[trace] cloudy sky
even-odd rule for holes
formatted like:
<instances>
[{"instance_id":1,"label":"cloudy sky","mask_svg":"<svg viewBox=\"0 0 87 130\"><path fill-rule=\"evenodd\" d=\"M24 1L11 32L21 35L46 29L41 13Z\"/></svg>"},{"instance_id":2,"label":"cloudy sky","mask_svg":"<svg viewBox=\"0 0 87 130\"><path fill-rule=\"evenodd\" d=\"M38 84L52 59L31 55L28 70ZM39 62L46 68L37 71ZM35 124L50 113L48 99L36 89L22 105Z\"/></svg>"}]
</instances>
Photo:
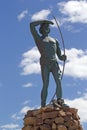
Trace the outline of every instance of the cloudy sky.
<instances>
[{"instance_id":1,"label":"cloudy sky","mask_svg":"<svg viewBox=\"0 0 87 130\"><path fill-rule=\"evenodd\" d=\"M0 3L0 130L20 130L23 126L23 118L27 110L39 108L40 104L40 94L42 87L42 81L40 72L40 68L39 61L40 55L35 44L32 36L30 32L29 25L31 21L43 19L48 19L54 21L54 26L51 26L51 31L50 35L58 39L62 53L64 53L64 49L62 43L61 37L58 29L52 15L55 15L61 29L64 41L65 47L65 52L67 56L67 61L66 61L64 73L62 81L63 95L63 99L64 97L66 103L71 107L78 109L78 113L84 130L87 130L87 42L87 0L70 0L66 1L62 0L31 0L33 1L27 0L1 0ZM48 104L55 92L55 83L51 74L50 76L50 81L47 102ZM63 63L59 62L61 70L63 69Z\"/></svg>"}]
</instances>

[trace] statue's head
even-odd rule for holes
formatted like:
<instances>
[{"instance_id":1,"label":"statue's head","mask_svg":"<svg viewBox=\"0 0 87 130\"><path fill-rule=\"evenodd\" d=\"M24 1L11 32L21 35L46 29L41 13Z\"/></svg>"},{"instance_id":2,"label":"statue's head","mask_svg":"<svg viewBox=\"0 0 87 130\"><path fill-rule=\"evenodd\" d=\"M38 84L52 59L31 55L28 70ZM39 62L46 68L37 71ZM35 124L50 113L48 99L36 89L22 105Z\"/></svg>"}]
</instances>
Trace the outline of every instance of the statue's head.
<instances>
[{"instance_id":1,"label":"statue's head","mask_svg":"<svg viewBox=\"0 0 87 130\"><path fill-rule=\"evenodd\" d=\"M42 35L45 34L51 33L50 32L49 24L47 23L42 23L40 26L39 31Z\"/></svg>"}]
</instances>

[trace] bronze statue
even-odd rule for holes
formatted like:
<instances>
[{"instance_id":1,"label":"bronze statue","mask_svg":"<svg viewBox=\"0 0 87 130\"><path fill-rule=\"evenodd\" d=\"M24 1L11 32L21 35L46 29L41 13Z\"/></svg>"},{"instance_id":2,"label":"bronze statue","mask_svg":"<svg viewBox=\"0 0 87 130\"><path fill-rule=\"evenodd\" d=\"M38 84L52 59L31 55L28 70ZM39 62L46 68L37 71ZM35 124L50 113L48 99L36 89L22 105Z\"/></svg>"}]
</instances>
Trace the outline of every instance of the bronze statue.
<instances>
[{"instance_id":1,"label":"bronze statue","mask_svg":"<svg viewBox=\"0 0 87 130\"><path fill-rule=\"evenodd\" d=\"M46 100L48 92L49 78L50 72L52 72L54 78L56 83L56 91L57 101L60 105L62 101L63 103L62 95L61 78L61 72L58 64L56 55L57 55L59 59L65 61L66 59L66 55L61 55L61 52L58 41L54 38L50 37L48 34L50 33L50 29L49 25L52 24L53 24L53 22L48 20L38 20L40 21L35 21L30 23L30 29L36 44L41 55L40 59L41 71L42 79L43 83L43 87L41 93L41 107L45 107L46 103ZM38 27L40 24L39 31L38 33Z\"/></svg>"}]
</instances>

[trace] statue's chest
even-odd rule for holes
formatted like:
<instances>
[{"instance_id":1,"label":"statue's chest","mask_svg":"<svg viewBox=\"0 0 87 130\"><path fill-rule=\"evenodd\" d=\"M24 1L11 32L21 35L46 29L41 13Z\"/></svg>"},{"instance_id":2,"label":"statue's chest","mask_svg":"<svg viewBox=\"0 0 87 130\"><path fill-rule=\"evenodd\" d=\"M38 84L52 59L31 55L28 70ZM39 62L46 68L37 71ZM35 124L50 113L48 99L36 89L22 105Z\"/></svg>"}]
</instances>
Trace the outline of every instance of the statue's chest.
<instances>
[{"instance_id":1,"label":"statue's chest","mask_svg":"<svg viewBox=\"0 0 87 130\"><path fill-rule=\"evenodd\" d=\"M43 49L47 51L56 51L56 47L57 49L56 44L55 40L45 39L43 41Z\"/></svg>"}]
</instances>

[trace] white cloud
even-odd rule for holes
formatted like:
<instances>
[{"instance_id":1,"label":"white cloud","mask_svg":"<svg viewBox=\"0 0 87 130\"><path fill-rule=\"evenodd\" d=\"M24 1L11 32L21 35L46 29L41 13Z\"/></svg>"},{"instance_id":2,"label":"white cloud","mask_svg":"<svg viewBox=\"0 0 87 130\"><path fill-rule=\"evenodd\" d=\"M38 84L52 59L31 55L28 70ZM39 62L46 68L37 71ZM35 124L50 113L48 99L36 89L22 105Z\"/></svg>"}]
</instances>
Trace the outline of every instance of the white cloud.
<instances>
[{"instance_id":1,"label":"white cloud","mask_svg":"<svg viewBox=\"0 0 87 130\"><path fill-rule=\"evenodd\" d=\"M87 79L87 51L79 50L75 48L73 48L69 50L66 50L66 53L68 58L68 62L66 64L65 69L65 73L66 75L74 77L74 78Z\"/></svg>"},{"instance_id":2,"label":"white cloud","mask_svg":"<svg viewBox=\"0 0 87 130\"><path fill-rule=\"evenodd\" d=\"M64 16L64 17L63 21L66 22L68 21L69 22L73 23L78 22L83 23L87 23L87 1L85 0L79 0L81 1L75 0L71 0L67 2L62 2L58 3L58 7L60 11Z\"/></svg>"},{"instance_id":3,"label":"white cloud","mask_svg":"<svg viewBox=\"0 0 87 130\"><path fill-rule=\"evenodd\" d=\"M16 114L13 114L11 117L16 120L20 120L21 118L22 117Z\"/></svg>"},{"instance_id":4,"label":"white cloud","mask_svg":"<svg viewBox=\"0 0 87 130\"><path fill-rule=\"evenodd\" d=\"M25 105L29 103L30 101L31 103L31 100L27 100L23 102L23 105Z\"/></svg>"},{"instance_id":5,"label":"white cloud","mask_svg":"<svg viewBox=\"0 0 87 130\"><path fill-rule=\"evenodd\" d=\"M39 59L40 55L36 47L33 47L32 49L28 51L23 54L23 60L22 60L20 65L23 69L23 70L22 74L24 75L33 74L31 73L36 73L36 74L40 72L40 68Z\"/></svg>"},{"instance_id":6,"label":"white cloud","mask_svg":"<svg viewBox=\"0 0 87 130\"><path fill-rule=\"evenodd\" d=\"M20 112L20 114L24 114L27 113L28 109L29 110L35 109L28 106L26 106L22 108Z\"/></svg>"},{"instance_id":7,"label":"white cloud","mask_svg":"<svg viewBox=\"0 0 87 130\"><path fill-rule=\"evenodd\" d=\"M77 98L72 100L66 99L65 102L71 107L78 109L78 114L80 117L81 122L87 122L87 93L86 93L82 96L84 97Z\"/></svg>"},{"instance_id":8,"label":"white cloud","mask_svg":"<svg viewBox=\"0 0 87 130\"><path fill-rule=\"evenodd\" d=\"M30 102L28 100L26 101L22 104L27 106L23 106L19 112L15 113L11 116L11 118L17 121L23 118L25 114L26 114L28 110L30 110L35 109L33 107L29 107L27 104Z\"/></svg>"},{"instance_id":9,"label":"white cloud","mask_svg":"<svg viewBox=\"0 0 87 130\"><path fill-rule=\"evenodd\" d=\"M28 10L25 10L21 12L17 17L20 22L23 18L26 18L24 17L28 14Z\"/></svg>"},{"instance_id":10,"label":"white cloud","mask_svg":"<svg viewBox=\"0 0 87 130\"><path fill-rule=\"evenodd\" d=\"M28 84L24 84L23 87L27 88L32 87L32 83L26 83Z\"/></svg>"},{"instance_id":11,"label":"white cloud","mask_svg":"<svg viewBox=\"0 0 87 130\"><path fill-rule=\"evenodd\" d=\"M0 126L1 129L12 129L10 130L18 128L20 126L17 124L10 123L12 124L7 124Z\"/></svg>"},{"instance_id":12,"label":"white cloud","mask_svg":"<svg viewBox=\"0 0 87 130\"><path fill-rule=\"evenodd\" d=\"M72 49L66 50L67 60L65 67L65 75L70 76L74 78L87 79L87 51L79 50L75 48L70 48ZM36 73L36 74L40 73L40 66L39 61L40 55L36 47L33 47L32 49L28 51L23 54L23 58L21 62L21 66L23 70L22 73L24 75L26 75Z\"/></svg>"},{"instance_id":13,"label":"white cloud","mask_svg":"<svg viewBox=\"0 0 87 130\"><path fill-rule=\"evenodd\" d=\"M47 17L51 12L48 8L47 10L45 9L43 10L42 10L34 14L33 13L32 20L40 20L47 19Z\"/></svg>"}]
</instances>

